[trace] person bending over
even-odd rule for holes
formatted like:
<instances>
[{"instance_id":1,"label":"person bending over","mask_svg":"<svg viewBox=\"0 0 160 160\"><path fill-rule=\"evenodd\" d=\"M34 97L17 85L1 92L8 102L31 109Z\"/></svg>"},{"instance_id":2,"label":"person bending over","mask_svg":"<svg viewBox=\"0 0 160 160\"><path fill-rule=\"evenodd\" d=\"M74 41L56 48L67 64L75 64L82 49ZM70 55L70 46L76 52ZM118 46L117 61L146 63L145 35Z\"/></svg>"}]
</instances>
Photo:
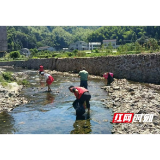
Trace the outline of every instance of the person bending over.
<instances>
[{"instance_id":1,"label":"person bending over","mask_svg":"<svg viewBox=\"0 0 160 160\"><path fill-rule=\"evenodd\" d=\"M103 74L103 76L106 80L106 85L110 85L114 80L113 77L113 73L109 72L107 72Z\"/></svg>"},{"instance_id":2,"label":"person bending over","mask_svg":"<svg viewBox=\"0 0 160 160\"><path fill-rule=\"evenodd\" d=\"M83 87L77 87L71 86L68 88L70 91L70 92L74 93L75 97L76 95L76 101L75 99L74 103L77 102L79 103L79 105L84 107L85 110L85 108L84 102L86 102L86 106L88 110L89 113L90 111L90 103L89 102L91 98L91 95L88 90Z\"/></svg>"},{"instance_id":3,"label":"person bending over","mask_svg":"<svg viewBox=\"0 0 160 160\"><path fill-rule=\"evenodd\" d=\"M48 85L48 92L52 91L51 90L50 86L54 80L54 78L49 74L42 72L41 71L41 75L45 77L46 85L47 87Z\"/></svg>"}]
</instances>

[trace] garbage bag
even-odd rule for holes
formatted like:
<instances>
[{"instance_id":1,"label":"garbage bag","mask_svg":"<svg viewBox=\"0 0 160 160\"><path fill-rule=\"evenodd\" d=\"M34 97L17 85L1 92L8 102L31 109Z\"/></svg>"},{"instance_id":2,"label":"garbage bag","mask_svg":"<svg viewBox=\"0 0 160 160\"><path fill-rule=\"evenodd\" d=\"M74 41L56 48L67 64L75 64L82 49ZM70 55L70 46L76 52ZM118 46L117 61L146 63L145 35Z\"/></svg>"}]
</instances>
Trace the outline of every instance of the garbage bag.
<instances>
[{"instance_id":1,"label":"garbage bag","mask_svg":"<svg viewBox=\"0 0 160 160\"><path fill-rule=\"evenodd\" d=\"M108 75L108 84L110 84L114 81L113 77L109 74Z\"/></svg>"},{"instance_id":2,"label":"garbage bag","mask_svg":"<svg viewBox=\"0 0 160 160\"><path fill-rule=\"evenodd\" d=\"M78 116L82 116L85 112L85 110L82 104L79 103L78 100L76 100L73 102L73 106L76 111L76 115Z\"/></svg>"}]
</instances>

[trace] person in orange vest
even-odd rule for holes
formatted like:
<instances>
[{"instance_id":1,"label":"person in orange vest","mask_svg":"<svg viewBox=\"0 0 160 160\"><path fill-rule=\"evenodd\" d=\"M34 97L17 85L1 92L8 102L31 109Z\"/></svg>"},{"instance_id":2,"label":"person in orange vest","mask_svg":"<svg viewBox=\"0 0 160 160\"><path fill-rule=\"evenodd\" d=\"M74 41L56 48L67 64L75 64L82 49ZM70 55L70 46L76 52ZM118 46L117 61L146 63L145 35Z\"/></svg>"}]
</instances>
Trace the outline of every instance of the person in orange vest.
<instances>
[{"instance_id":1,"label":"person in orange vest","mask_svg":"<svg viewBox=\"0 0 160 160\"><path fill-rule=\"evenodd\" d=\"M67 89L71 90L69 91L75 94L74 95L76 96L76 99L73 103L73 105L76 110L76 115L83 115L85 112L85 108L87 108L89 113L90 111L90 104L89 102L91 98L91 96L88 90L83 87L77 87L71 86ZM79 103L78 107L75 107L76 102L77 103ZM85 107L84 102L86 102L86 107Z\"/></svg>"}]
</instances>

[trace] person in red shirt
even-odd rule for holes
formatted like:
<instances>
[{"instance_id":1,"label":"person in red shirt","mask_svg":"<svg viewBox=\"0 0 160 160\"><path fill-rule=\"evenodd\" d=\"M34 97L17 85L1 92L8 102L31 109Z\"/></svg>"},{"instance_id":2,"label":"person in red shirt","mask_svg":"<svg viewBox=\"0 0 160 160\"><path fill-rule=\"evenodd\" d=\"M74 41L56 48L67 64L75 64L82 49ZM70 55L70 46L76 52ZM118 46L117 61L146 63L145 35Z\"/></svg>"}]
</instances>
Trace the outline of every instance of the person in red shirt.
<instances>
[{"instance_id":1,"label":"person in red shirt","mask_svg":"<svg viewBox=\"0 0 160 160\"><path fill-rule=\"evenodd\" d=\"M41 72L44 72L44 69L42 65L40 65L39 68L39 74L41 74Z\"/></svg>"},{"instance_id":2,"label":"person in red shirt","mask_svg":"<svg viewBox=\"0 0 160 160\"><path fill-rule=\"evenodd\" d=\"M54 78L49 74L42 72L41 71L41 75L44 76L46 82L46 86L48 86L48 92L52 91L51 90L50 86L54 80Z\"/></svg>"},{"instance_id":3,"label":"person in red shirt","mask_svg":"<svg viewBox=\"0 0 160 160\"><path fill-rule=\"evenodd\" d=\"M110 85L114 80L113 77L113 73L109 72L107 72L103 74L103 76L106 80L106 85Z\"/></svg>"},{"instance_id":4,"label":"person in red shirt","mask_svg":"<svg viewBox=\"0 0 160 160\"><path fill-rule=\"evenodd\" d=\"M89 102L91 98L91 96L88 90L83 87L77 87L71 86L68 88L70 91L70 92L74 93L75 97L76 95L76 101L81 105L79 106L83 106L85 109L84 102L86 102L86 107L88 108L88 112L90 112L90 103Z\"/></svg>"}]
</instances>

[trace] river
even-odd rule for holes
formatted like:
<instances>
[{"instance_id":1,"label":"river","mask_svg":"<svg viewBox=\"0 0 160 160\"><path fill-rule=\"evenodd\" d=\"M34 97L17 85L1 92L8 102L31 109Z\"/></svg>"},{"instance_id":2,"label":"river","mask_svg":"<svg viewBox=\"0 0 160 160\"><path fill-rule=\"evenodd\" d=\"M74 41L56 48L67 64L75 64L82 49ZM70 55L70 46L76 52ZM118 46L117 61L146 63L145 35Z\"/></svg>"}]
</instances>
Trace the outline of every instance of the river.
<instances>
[{"instance_id":1,"label":"river","mask_svg":"<svg viewBox=\"0 0 160 160\"><path fill-rule=\"evenodd\" d=\"M40 81L39 76L35 70L28 70L20 69L11 71L18 72L25 72L30 75L28 79L31 85L29 87L25 87L20 93L29 99L29 103L16 107L13 111L9 112L4 112L0 114L0 133L3 134L111 134L112 126L110 122L112 119L112 110L105 108L101 99L105 99L107 96L107 92L100 88L105 85L103 80L97 79L89 79L88 88L92 96L90 102L91 108L90 115L86 113L80 119L76 117L75 111L72 104L76 97L68 90L69 85L79 86L79 78L75 77L59 75L53 75L55 80L51 86L52 92L47 92L47 88L44 81Z\"/></svg>"}]
</instances>

